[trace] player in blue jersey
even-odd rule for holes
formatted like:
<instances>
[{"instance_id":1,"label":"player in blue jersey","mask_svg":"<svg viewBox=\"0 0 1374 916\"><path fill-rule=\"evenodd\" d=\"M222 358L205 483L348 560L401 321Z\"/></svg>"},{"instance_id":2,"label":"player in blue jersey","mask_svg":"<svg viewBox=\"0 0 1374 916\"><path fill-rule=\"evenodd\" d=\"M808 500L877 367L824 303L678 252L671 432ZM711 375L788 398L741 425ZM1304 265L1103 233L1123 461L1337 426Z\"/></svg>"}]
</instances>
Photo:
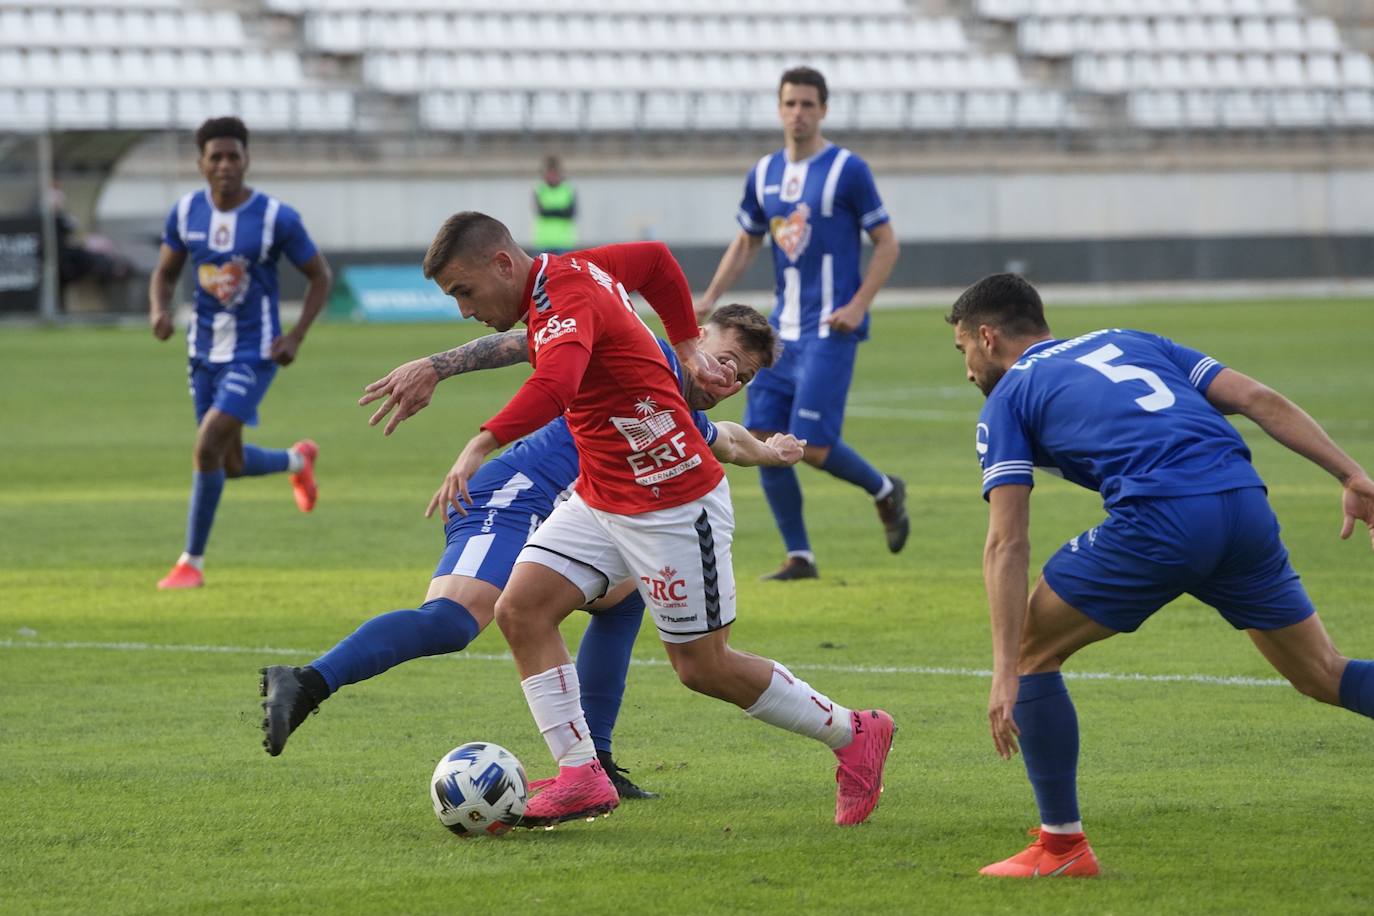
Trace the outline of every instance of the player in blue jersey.
<instances>
[{"instance_id":1,"label":"player in blue jersey","mask_svg":"<svg viewBox=\"0 0 1374 916\"><path fill-rule=\"evenodd\" d=\"M1076 714L1060 673L1061 665L1082 646L1134 629L1161 607L1185 592L1212 606L1235 628L1244 629L1267 660L1303 694L1374 718L1374 662L1345 658L1333 645L1289 561L1266 491L1243 440L1222 415L1239 413L1258 424L1268 435L1338 478L1343 488L1344 539L1360 519L1374 532L1374 482L1307 414L1279 393L1195 350L1139 330L1100 330L1065 341L1051 336L1037 291L1019 276L1002 274L985 278L961 294L948 317L969 378L988 396L977 426L976 449L991 517L983 562L992 623L994 670L989 705L990 726L997 753L1008 759L1020 747L1041 815L1037 841L1016 856L983 868L982 874L1009 877L1096 875L1098 862L1082 831L1076 791L1078 732ZM1029 503L1035 466L1101 493L1108 517L1055 552L1028 597Z\"/></svg>"},{"instance_id":2,"label":"player in blue jersey","mask_svg":"<svg viewBox=\"0 0 1374 916\"><path fill-rule=\"evenodd\" d=\"M432 577L425 602L417 609L394 611L371 619L320 658L303 667L275 666L263 670L265 748L274 757L310 712L344 685L362 681L413 658L461 651L492 621L495 604L530 533L545 519L579 474L578 456L566 424L561 417L516 443L483 466L468 486L474 510L463 516L447 510L445 550ZM633 581L620 584L588 608L593 613L576 661L585 715L599 759L622 798L654 797L631 782L612 758L612 735L625 687L626 676L645 605ZM376 424L395 408L385 433L428 404L438 380L465 372L528 362L527 333L516 330L483 337L446 352L402 365L368 387L361 404L386 399L370 421ZM719 459L737 464L792 463L800 459L802 444L785 434L762 443L736 423L713 424L702 411L715 405L717 399L693 384L670 346L660 340L663 355L679 380L699 430ZM738 379L746 382L773 363L777 338L761 314L745 305L729 305L718 310L706 326L701 346L721 362L733 365Z\"/></svg>"},{"instance_id":3,"label":"player in blue jersey","mask_svg":"<svg viewBox=\"0 0 1374 916\"><path fill-rule=\"evenodd\" d=\"M771 238L776 279L776 302L770 318L785 346L777 365L761 374L748 391L744 424L758 437L784 430L808 442L804 461L865 490L874 498L890 552L901 551L909 532L903 480L879 471L840 437L858 344L869 336L869 308L897 262L899 244L867 164L857 155L826 140L821 131L829 94L823 75L812 68L798 67L781 75L778 110L784 127L785 147L762 158L749 173L737 217L741 230L727 249L697 309L699 321L736 282L756 256L766 235ZM794 468L760 468L762 486L788 553L783 566L765 579L788 580L817 577L817 566L804 521L801 485ZM874 244L873 257L861 278L861 236L866 232Z\"/></svg>"},{"instance_id":4,"label":"player in blue jersey","mask_svg":"<svg viewBox=\"0 0 1374 916\"><path fill-rule=\"evenodd\" d=\"M297 506L309 513L317 496L313 467L318 451L316 444L304 439L288 449L268 449L242 442L243 425L257 425L257 409L279 367L292 364L308 329L325 304L332 280L329 266L308 235L296 210L244 184L248 163L248 129L237 117L207 120L196 132L199 168L209 187L183 196L169 214L149 291L150 321L157 340L167 340L173 332L172 304L177 281L188 258L195 268L194 317L188 330L189 378L198 429L193 454L194 470L185 549L169 574L157 584L162 590L203 586L203 556L226 478L289 472ZM277 261L284 255L308 278L302 314L292 332L281 333Z\"/></svg>"}]
</instances>

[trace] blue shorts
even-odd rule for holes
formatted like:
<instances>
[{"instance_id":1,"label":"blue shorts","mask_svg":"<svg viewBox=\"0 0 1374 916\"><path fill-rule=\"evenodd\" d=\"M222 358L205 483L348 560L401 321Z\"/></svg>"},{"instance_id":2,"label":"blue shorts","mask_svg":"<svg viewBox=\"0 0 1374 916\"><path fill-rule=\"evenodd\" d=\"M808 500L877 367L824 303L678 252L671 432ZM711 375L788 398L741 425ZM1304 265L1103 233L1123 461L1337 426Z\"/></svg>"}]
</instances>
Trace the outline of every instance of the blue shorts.
<instances>
[{"instance_id":1,"label":"blue shorts","mask_svg":"<svg viewBox=\"0 0 1374 916\"><path fill-rule=\"evenodd\" d=\"M858 341L852 334L785 342L781 357L773 367L761 370L747 388L747 402L742 425L751 430L788 432L812 445L826 447L834 445L840 438L848 390L853 373Z\"/></svg>"},{"instance_id":2,"label":"blue shorts","mask_svg":"<svg viewBox=\"0 0 1374 916\"><path fill-rule=\"evenodd\" d=\"M1279 526L1263 488L1252 487L1199 496L1131 500L1114 506L1105 522L1066 543L1046 564L1043 573L1046 584L1067 603L1101 625L1120 632L1133 632L1158 609L1186 592L1216 609L1235 629L1273 630L1299 623L1315 612L1279 536Z\"/></svg>"},{"instance_id":3,"label":"blue shorts","mask_svg":"<svg viewBox=\"0 0 1374 916\"><path fill-rule=\"evenodd\" d=\"M273 361L260 361L224 363L210 363L195 357L188 364L189 389L194 403L197 425L201 422L206 413L212 407L237 418L250 427L258 424L257 410L279 368Z\"/></svg>"},{"instance_id":4,"label":"blue shorts","mask_svg":"<svg viewBox=\"0 0 1374 916\"><path fill-rule=\"evenodd\" d=\"M478 579L504 589L520 552L528 538L552 511L553 501L536 488L530 478L504 462L496 460L484 465L470 481L469 490L473 503L467 516L457 515L451 507L447 509L445 549L433 576L460 575Z\"/></svg>"}]
</instances>

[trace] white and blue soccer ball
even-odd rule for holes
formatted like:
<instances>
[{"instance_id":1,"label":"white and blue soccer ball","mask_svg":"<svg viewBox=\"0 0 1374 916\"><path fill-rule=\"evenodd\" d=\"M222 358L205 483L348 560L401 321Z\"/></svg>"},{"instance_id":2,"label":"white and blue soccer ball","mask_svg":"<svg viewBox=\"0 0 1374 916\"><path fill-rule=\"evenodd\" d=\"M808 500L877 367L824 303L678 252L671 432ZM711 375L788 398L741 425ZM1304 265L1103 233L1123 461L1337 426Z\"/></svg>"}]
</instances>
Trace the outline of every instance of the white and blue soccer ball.
<instances>
[{"instance_id":1,"label":"white and blue soccer ball","mask_svg":"<svg viewBox=\"0 0 1374 916\"><path fill-rule=\"evenodd\" d=\"M514 755L500 745L484 742L470 742L456 748L443 757L436 767L430 785L430 793L436 816L442 824L455 834L466 837L486 835L497 836L506 832L519 821L525 810L528 798L528 782L522 765Z\"/></svg>"}]
</instances>

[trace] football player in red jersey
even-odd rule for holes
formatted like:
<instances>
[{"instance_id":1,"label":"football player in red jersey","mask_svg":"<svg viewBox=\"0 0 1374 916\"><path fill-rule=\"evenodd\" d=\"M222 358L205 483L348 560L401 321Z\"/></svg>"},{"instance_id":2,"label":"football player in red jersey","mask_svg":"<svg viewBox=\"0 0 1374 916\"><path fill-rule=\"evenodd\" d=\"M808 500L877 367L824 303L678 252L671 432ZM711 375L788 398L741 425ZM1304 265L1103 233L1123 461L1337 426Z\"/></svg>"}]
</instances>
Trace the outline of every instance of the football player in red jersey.
<instances>
[{"instance_id":1,"label":"football player in red jersey","mask_svg":"<svg viewBox=\"0 0 1374 916\"><path fill-rule=\"evenodd\" d=\"M558 626L566 616L626 578L637 580L679 679L693 690L734 703L756 719L825 742L838 756L836 823L858 824L872 812L881 791L883 770L895 727L887 712L843 708L772 660L732 650L727 641L736 611L732 556L733 512L723 471L702 438L654 336L634 310L627 293L639 291L659 315L679 360L699 385L722 396L738 389L733 365L721 365L700 348L688 281L665 245L648 242L606 246L564 255L531 257L518 247L503 224L484 214L463 211L442 225L424 260L424 273L455 299L463 315L501 331L525 322L534 372L507 405L468 442L430 504L466 511L467 483L492 450L563 414L580 453L581 471L573 494L532 534L496 607L496 619L511 648L528 704L560 770L531 801L523 823L533 827L608 812L618 804L615 789L597 761L582 712L577 676Z\"/></svg>"}]
</instances>

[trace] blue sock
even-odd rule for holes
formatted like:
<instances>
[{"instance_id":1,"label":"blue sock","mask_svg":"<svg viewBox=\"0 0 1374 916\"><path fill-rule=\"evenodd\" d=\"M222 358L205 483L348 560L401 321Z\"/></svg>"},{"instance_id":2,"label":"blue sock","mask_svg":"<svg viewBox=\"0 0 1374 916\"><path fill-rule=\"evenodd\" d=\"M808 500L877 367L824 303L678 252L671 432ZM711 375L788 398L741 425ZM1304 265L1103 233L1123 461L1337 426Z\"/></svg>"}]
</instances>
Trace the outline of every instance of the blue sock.
<instances>
[{"instance_id":1,"label":"blue sock","mask_svg":"<svg viewBox=\"0 0 1374 916\"><path fill-rule=\"evenodd\" d=\"M480 628L470 612L457 602L441 597L426 602L417 609L397 610L372 618L310 665L322 675L332 694L342 686L371 678L397 665L415 658L456 652L464 648L478 635Z\"/></svg>"},{"instance_id":2,"label":"blue sock","mask_svg":"<svg viewBox=\"0 0 1374 916\"><path fill-rule=\"evenodd\" d=\"M576 663L584 714L595 748L610 753L612 745L612 735L624 694L633 646L640 628L645 604L640 594L636 590L610 609L593 614L578 649Z\"/></svg>"},{"instance_id":3,"label":"blue sock","mask_svg":"<svg viewBox=\"0 0 1374 916\"><path fill-rule=\"evenodd\" d=\"M287 471L289 466L289 451L284 449L267 449L249 444L243 444L243 467L242 476L258 476Z\"/></svg>"},{"instance_id":4,"label":"blue sock","mask_svg":"<svg viewBox=\"0 0 1374 916\"><path fill-rule=\"evenodd\" d=\"M875 496L882 490L886 477L857 452L842 441L837 441L831 446L826 461L821 465L821 469L838 478L859 486L871 495Z\"/></svg>"},{"instance_id":5,"label":"blue sock","mask_svg":"<svg viewBox=\"0 0 1374 916\"><path fill-rule=\"evenodd\" d=\"M760 479L768 503L788 552L811 551L803 516L803 498L798 477L794 467L760 467Z\"/></svg>"},{"instance_id":6,"label":"blue sock","mask_svg":"<svg viewBox=\"0 0 1374 916\"><path fill-rule=\"evenodd\" d=\"M1076 712L1059 671L1021 676L1017 701L1013 711L1014 720L1020 731L1020 747L1039 808L1042 824L1064 824L1080 820L1076 789L1076 770L1079 747L1079 736Z\"/></svg>"},{"instance_id":7,"label":"blue sock","mask_svg":"<svg viewBox=\"0 0 1374 916\"><path fill-rule=\"evenodd\" d=\"M1352 659L1348 663L1342 675L1339 689L1340 703L1345 708L1374 719L1374 661Z\"/></svg>"},{"instance_id":8,"label":"blue sock","mask_svg":"<svg viewBox=\"0 0 1374 916\"><path fill-rule=\"evenodd\" d=\"M188 513L186 545L185 552L193 556L203 556L205 550L226 477L225 471L221 469L213 472L193 471L193 484Z\"/></svg>"}]
</instances>

